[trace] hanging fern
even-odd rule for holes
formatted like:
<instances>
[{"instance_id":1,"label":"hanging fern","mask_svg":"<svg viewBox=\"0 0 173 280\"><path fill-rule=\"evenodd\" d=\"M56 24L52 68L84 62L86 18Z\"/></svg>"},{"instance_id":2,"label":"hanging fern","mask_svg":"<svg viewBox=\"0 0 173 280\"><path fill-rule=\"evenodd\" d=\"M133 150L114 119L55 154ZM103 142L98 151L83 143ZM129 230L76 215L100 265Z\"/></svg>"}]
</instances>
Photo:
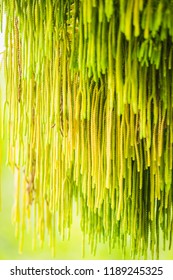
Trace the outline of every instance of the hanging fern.
<instances>
[{"instance_id":1,"label":"hanging fern","mask_svg":"<svg viewBox=\"0 0 173 280\"><path fill-rule=\"evenodd\" d=\"M8 164L16 175L16 196L13 217L22 250L23 241L27 220L34 219L34 243L39 239L43 245L46 231L49 235L51 249L55 252L57 231L65 238L69 233L72 222L73 204L75 200L80 210L81 226L84 236L88 236L93 252L95 252L98 242L108 241L111 249L118 241L125 252L128 237L130 236L132 257L146 257L150 249L153 258L159 256L160 231L162 233L164 246L172 247L173 223L173 60L173 1L161 0L127 0L88 0L28 0L0 0L0 14L2 26L2 14L6 12L6 51L5 55L6 99L5 107L8 107Z\"/></svg>"}]
</instances>

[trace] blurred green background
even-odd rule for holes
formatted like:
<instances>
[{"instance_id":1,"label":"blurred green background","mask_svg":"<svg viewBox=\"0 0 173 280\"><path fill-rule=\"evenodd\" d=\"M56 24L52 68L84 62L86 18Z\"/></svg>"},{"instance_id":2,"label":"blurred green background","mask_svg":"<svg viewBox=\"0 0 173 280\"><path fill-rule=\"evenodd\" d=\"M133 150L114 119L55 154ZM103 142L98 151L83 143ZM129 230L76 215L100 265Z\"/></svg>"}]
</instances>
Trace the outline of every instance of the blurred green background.
<instances>
[{"instance_id":1,"label":"blurred green background","mask_svg":"<svg viewBox=\"0 0 173 280\"><path fill-rule=\"evenodd\" d=\"M0 154L1 160L0 160L2 177L1 180L2 189L1 190L1 194L2 208L0 212L0 260L31 259L52 259L51 251L47 243L43 248L36 248L33 252L32 247L32 228L25 235L23 253L19 255L19 243L15 236L15 229L12 223L11 215L14 202L14 180L13 175L10 169L5 165L6 157L6 145L7 139L4 138L0 143ZM113 259L123 259L123 254L121 250L117 246L109 255L108 244L99 244L96 256L91 255L90 247L86 244L85 257L82 257L82 233L80 227L80 220L74 212L73 221L73 225L71 231L71 237L69 241L62 241L60 237L61 236L57 236L57 247L55 259L67 259L71 260L80 259L100 259L104 260ZM0 69L0 83L1 93L0 118L2 119L3 106L5 95L5 84L3 70L3 66ZM160 259L173 259L173 251L163 251L162 242L160 242ZM3 36L4 35L0 34L0 52L4 51L3 42ZM126 259L130 259L130 255L129 248L127 248L127 253L125 257ZM147 259L151 259L150 254ZM0 59L2 58L2 54L0 54Z\"/></svg>"}]
</instances>

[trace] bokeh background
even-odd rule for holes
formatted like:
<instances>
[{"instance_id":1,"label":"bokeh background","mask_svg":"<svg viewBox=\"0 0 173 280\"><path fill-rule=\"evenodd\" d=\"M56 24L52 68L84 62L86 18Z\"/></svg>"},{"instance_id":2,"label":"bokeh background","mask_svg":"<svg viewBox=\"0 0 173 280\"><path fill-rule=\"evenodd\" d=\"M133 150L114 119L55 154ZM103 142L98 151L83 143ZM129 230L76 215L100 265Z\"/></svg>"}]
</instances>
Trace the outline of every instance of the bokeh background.
<instances>
[{"instance_id":1,"label":"bokeh background","mask_svg":"<svg viewBox=\"0 0 173 280\"><path fill-rule=\"evenodd\" d=\"M12 223L11 215L14 202L14 178L10 168L6 165L7 135L0 141L0 148L1 182L1 200L0 223L0 260L33 259L52 259L52 255L49 246L45 243L43 248L39 248L39 244L36 249L32 250L32 227L25 235L23 252L19 254L19 243L15 236L15 229ZM84 259L100 259L104 260L115 259L130 259L130 250L127 246L127 252L125 258L121 250L118 246L113 249L111 253L109 253L108 244L99 244L95 257L91 253L90 248L86 240L85 256L82 255L82 251L83 243L82 233L80 227L80 218L74 213L73 221L73 225L71 231L71 236L70 240L66 241L61 240L60 236L57 236L57 247L55 259L69 260ZM0 114L1 122L3 114L3 106L5 98L5 82L3 70L3 52L5 51L4 44L4 33L0 33L0 86L1 90L0 99ZM160 242L160 258L165 260L172 259L173 261L173 250L171 251L168 250L164 251L163 250L162 242ZM152 258L148 254L148 259ZM6 122L4 128L6 131Z\"/></svg>"}]
</instances>

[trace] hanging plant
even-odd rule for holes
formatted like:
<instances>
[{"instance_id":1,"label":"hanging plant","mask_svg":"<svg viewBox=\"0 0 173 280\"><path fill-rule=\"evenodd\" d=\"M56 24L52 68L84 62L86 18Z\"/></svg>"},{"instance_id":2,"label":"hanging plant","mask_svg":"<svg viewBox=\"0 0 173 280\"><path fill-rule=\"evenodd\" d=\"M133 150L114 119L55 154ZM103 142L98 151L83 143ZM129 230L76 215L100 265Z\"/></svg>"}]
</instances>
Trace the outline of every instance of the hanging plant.
<instances>
[{"instance_id":1,"label":"hanging plant","mask_svg":"<svg viewBox=\"0 0 173 280\"><path fill-rule=\"evenodd\" d=\"M34 243L39 239L42 245L47 231L49 235L51 249L55 252L57 231L64 238L69 235L72 219L74 201L78 205L84 237L88 237L94 253L99 242L109 241L110 250L118 241L125 252L128 237L130 236L132 258L144 256L146 259L149 249L154 257L159 258L159 244L162 231L163 247L171 248L173 232L173 71L173 16L173 2L165 0L126 0L60 0L16 0L12 1L0 0L0 14L6 13L6 50L5 57L6 99L4 110L8 112L8 152L7 161L16 176L15 188L16 192L13 220L16 226L16 234L19 238L22 247L27 220L34 219Z\"/></svg>"}]
</instances>

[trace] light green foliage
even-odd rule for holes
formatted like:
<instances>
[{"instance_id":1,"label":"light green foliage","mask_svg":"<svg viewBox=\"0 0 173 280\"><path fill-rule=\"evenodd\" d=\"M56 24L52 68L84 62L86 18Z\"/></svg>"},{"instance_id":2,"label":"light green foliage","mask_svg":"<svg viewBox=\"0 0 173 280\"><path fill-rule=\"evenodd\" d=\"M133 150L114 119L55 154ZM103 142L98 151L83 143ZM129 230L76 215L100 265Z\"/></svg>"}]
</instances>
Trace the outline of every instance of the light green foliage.
<instances>
[{"instance_id":1,"label":"light green foliage","mask_svg":"<svg viewBox=\"0 0 173 280\"><path fill-rule=\"evenodd\" d=\"M53 0L7 1L1 0L7 16L5 69L7 86L6 103L9 112L8 129L8 163L16 175L16 198L13 216L16 227L16 234L20 236L21 249L26 225L26 219L30 219L32 209L34 214L35 243L38 238L43 242L47 231L53 253L56 246L56 232L60 232L63 238L69 235L72 222L73 202L77 201L81 219L81 226L84 236L88 237L94 253L98 243L108 241L111 249L118 241L125 250L129 235L131 242L131 256L146 257L149 249L154 257L159 258L159 237L162 230L164 246L171 248L173 231L173 158L173 70L172 50L173 36L173 1L141 0L88 0Z\"/></svg>"}]
</instances>

